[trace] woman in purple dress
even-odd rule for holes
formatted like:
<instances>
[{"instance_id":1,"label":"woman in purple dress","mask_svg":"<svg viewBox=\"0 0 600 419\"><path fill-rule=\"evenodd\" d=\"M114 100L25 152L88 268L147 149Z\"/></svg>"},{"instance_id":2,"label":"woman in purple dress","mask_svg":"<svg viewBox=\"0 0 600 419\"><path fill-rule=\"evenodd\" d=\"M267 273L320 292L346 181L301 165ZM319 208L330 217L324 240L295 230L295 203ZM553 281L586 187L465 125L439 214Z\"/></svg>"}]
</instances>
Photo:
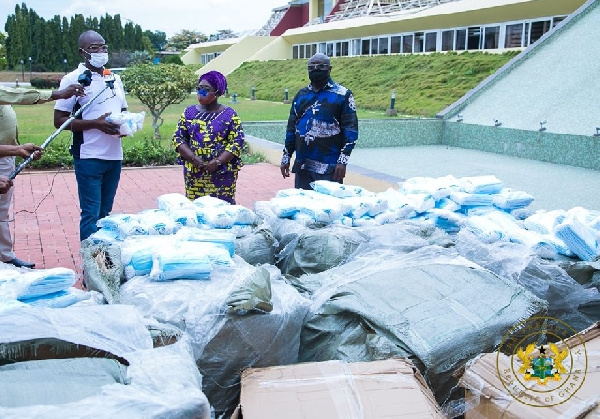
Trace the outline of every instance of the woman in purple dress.
<instances>
[{"instance_id":1,"label":"woman in purple dress","mask_svg":"<svg viewBox=\"0 0 600 419\"><path fill-rule=\"evenodd\" d=\"M238 173L243 164L241 158L241 154L244 143L244 134L240 118L234 109L218 103L218 97L224 94L227 88L227 83L224 75L216 71L211 71L200 76L197 88L197 95L199 104L187 107L181 117L173 138L173 144L179 155L176 161L184 166L183 170L186 194L189 199L193 200L199 197L209 195L226 201L235 204L235 190Z\"/></svg>"}]
</instances>

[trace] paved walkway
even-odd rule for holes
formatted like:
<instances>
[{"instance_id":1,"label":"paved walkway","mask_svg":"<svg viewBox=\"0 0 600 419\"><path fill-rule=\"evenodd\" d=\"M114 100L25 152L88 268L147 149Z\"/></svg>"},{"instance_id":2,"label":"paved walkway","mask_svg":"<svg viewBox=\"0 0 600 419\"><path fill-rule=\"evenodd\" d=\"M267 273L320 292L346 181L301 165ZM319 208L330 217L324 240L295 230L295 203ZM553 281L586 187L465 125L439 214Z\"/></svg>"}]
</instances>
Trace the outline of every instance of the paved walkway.
<instances>
[{"instance_id":1,"label":"paved walkway","mask_svg":"<svg viewBox=\"0 0 600 419\"><path fill-rule=\"evenodd\" d=\"M34 172L25 171L16 177L14 198L10 222L13 233L15 253L19 258L35 262L37 268L67 267L81 273L80 243L79 238L79 208L74 171ZM136 213L142 209L157 208L156 197L168 193L184 193L182 169L178 166L150 168L127 168L123 170L118 191L112 213ZM254 202L272 198L277 190L294 186L291 178L284 181L277 166L265 163L245 166L240 172L237 190L237 203L253 209Z\"/></svg>"}]
</instances>

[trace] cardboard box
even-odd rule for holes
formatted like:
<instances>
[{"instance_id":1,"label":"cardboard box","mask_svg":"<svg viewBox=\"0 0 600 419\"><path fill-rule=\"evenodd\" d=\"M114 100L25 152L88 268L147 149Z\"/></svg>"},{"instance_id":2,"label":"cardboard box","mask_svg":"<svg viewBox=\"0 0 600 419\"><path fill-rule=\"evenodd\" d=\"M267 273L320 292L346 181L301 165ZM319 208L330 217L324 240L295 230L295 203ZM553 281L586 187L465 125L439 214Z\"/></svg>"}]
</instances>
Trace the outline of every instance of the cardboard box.
<instances>
[{"instance_id":1,"label":"cardboard box","mask_svg":"<svg viewBox=\"0 0 600 419\"><path fill-rule=\"evenodd\" d=\"M600 416L600 323L597 323L587 329L565 340L566 344L575 355L575 364L584 362L588 365L583 375L571 369L568 373L562 374L561 381L539 385L535 380L529 381L519 378L520 382L527 384L527 390L522 393L508 391L506 385L509 381L500 379L499 371L512 371L516 375L508 355L496 352L482 355L468 365L458 384L465 388L465 398L469 407L464 419L487 418L553 418L561 417L570 418L583 417L589 414L593 417ZM569 363L565 361L565 366L569 368ZM564 349L563 344L558 347Z\"/></svg>"},{"instance_id":2,"label":"cardboard box","mask_svg":"<svg viewBox=\"0 0 600 419\"><path fill-rule=\"evenodd\" d=\"M242 372L240 405L233 417L248 419L284 418L289 419L348 418L444 418L434 397L420 373L409 360L401 358L393 358L386 360L370 362L348 363L336 361L297 364L264 368L249 369Z\"/></svg>"}]
</instances>

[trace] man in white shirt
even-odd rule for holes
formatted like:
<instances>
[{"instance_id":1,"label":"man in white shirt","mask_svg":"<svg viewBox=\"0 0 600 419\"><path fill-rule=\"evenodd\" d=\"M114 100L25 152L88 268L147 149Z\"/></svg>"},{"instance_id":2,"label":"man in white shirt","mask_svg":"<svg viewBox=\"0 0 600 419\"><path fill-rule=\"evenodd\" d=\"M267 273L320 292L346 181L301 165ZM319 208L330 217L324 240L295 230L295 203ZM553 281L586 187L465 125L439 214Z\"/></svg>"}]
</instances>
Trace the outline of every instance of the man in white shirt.
<instances>
[{"instance_id":1,"label":"man in white shirt","mask_svg":"<svg viewBox=\"0 0 600 419\"><path fill-rule=\"evenodd\" d=\"M108 59L108 48L103 37L96 32L89 30L79 36L79 54L85 62L79 64L78 68L63 77L60 87L74 83L88 69L91 73L91 83L85 90L85 97L73 98L57 101L54 108L54 124L58 128L69 118L72 113L92 99L99 91L104 90L84 111L80 118L75 119L66 127L73 132L73 143L71 147L77 183L81 214L80 225L80 240L82 241L98 230L96 222L110 213L119 184L123 154L119 126L106 120L108 115L125 111L127 107L123 85L118 75L114 75L115 79L112 87L104 80L103 71Z\"/></svg>"}]
</instances>

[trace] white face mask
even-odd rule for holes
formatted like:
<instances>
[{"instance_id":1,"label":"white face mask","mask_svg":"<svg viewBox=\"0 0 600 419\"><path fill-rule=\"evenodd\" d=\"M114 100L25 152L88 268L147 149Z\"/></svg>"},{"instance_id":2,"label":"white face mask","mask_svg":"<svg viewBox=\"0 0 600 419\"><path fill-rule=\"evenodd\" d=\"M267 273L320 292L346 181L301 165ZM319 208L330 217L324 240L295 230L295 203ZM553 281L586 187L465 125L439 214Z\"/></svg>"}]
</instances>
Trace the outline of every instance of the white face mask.
<instances>
[{"instance_id":1,"label":"white face mask","mask_svg":"<svg viewBox=\"0 0 600 419\"><path fill-rule=\"evenodd\" d=\"M106 53L90 53L89 64L96 68L102 68L108 61L108 53L104 52Z\"/></svg>"}]
</instances>

